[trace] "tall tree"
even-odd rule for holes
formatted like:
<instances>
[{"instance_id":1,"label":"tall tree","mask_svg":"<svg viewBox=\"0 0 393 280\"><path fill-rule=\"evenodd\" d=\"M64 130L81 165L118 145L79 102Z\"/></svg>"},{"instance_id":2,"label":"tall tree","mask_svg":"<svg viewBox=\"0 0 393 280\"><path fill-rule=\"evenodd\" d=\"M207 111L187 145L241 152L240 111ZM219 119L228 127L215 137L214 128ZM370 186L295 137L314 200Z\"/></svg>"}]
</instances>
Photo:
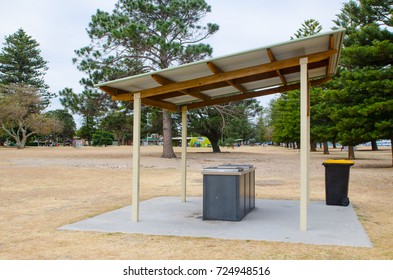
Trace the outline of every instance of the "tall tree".
<instances>
[{"instance_id":1,"label":"tall tree","mask_svg":"<svg viewBox=\"0 0 393 280\"><path fill-rule=\"evenodd\" d=\"M217 106L206 107L199 109L191 110L188 115L189 131L208 138L209 138L214 152L221 152L219 144L220 140L225 137L234 139L239 138L250 138L254 136L250 134L256 129L253 129L249 119L255 117L262 109L257 100L255 99L242 100L244 101L230 103Z\"/></svg>"},{"instance_id":2,"label":"tall tree","mask_svg":"<svg viewBox=\"0 0 393 280\"><path fill-rule=\"evenodd\" d=\"M13 138L18 149L22 149L25 147L27 139L31 136L37 134L48 134L52 132L59 132L62 128L62 123L54 118L50 118L42 114L43 104L42 100L36 88L32 86L10 84L10 85L0 87L0 123L1 127L9 136Z\"/></svg>"},{"instance_id":3,"label":"tall tree","mask_svg":"<svg viewBox=\"0 0 393 280\"><path fill-rule=\"evenodd\" d=\"M102 119L100 126L105 130L113 132L119 145L125 145L127 139L131 138L132 129L133 125L133 117L130 111L125 109L121 111L115 111L110 113Z\"/></svg>"},{"instance_id":4,"label":"tall tree","mask_svg":"<svg viewBox=\"0 0 393 280\"><path fill-rule=\"evenodd\" d=\"M345 107L338 109L335 115L339 132L339 140L349 146L349 158L355 158L352 146L365 142L386 138L393 139L393 109L392 105L393 77L392 65L393 61L393 35L391 31L393 26L392 13L392 0L366 0L350 1L343 5L341 12L334 21L338 27L343 27L347 29L342 56L341 71L332 93L335 97L336 101L345 104ZM393 164L393 147L392 149L392 166Z\"/></svg>"},{"instance_id":5,"label":"tall tree","mask_svg":"<svg viewBox=\"0 0 393 280\"><path fill-rule=\"evenodd\" d=\"M323 144L323 154L329 154L328 142L332 142L334 143L337 138L337 132L336 123L332 120L332 115L334 112L336 103L325 86L321 87L314 87L310 92L311 126L311 136L315 141Z\"/></svg>"},{"instance_id":6,"label":"tall tree","mask_svg":"<svg viewBox=\"0 0 393 280\"><path fill-rule=\"evenodd\" d=\"M225 141L226 138L239 139L243 139L244 141L248 141L255 142L256 134L256 126L253 120L263 111L263 108L257 100L258 99L249 99L239 102L231 103L230 106L221 112L227 120L225 125L223 129L223 140Z\"/></svg>"},{"instance_id":7,"label":"tall tree","mask_svg":"<svg viewBox=\"0 0 393 280\"><path fill-rule=\"evenodd\" d=\"M61 104L66 108L70 109L72 113L81 115L83 119L82 123L83 127L83 138L86 138L90 146L92 140L92 136L96 129L100 117L102 117L107 100L108 101L107 97L101 94L94 90L90 90L86 89L80 94L75 93L72 89L66 88L59 92L61 97L60 100Z\"/></svg>"},{"instance_id":8,"label":"tall tree","mask_svg":"<svg viewBox=\"0 0 393 280\"><path fill-rule=\"evenodd\" d=\"M320 25L319 21L318 21L314 19L307 19L309 20L305 20L303 24L302 22L302 27L297 30L295 34L294 33L295 38L302 38L314 35L320 33L323 27ZM291 39L294 39L292 36Z\"/></svg>"},{"instance_id":9,"label":"tall tree","mask_svg":"<svg viewBox=\"0 0 393 280\"><path fill-rule=\"evenodd\" d=\"M5 143L9 136L4 130L0 130L0 146L4 146Z\"/></svg>"},{"instance_id":10,"label":"tall tree","mask_svg":"<svg viewBox=\"0 0 393 280\"><path fill-rule=\"evenodd\" d=\"M44 75L48 69L47 64L49 63L42 58L39 43L25 32L23 29L20 29L12 35L5 37L4 46L0 55L0 83L7 84L13 84L11 83L30 85L36 87L38 91L44 98L44 102L47 106L49 103L49 99L54 96L52 93L48 92L49 87L44 80Z\"/></svg>"},{"instance_id":11,"label":"tall tree","mask_svg":"<svg viewBox=\"0 0 393 280\"><path fill-rule=\"evenodd\" d=\"M267 123L265 117L264 118L263 113L261 113L258 118L258 121L256 127L256 141L259 142L266 142L270 140L269 137L268 132L269 126L268 128Z\"/></svg>"},{"instance_id":12,"label":"tall tree","mask_svg":"<svg viewBox=\"0 0 393 280\"><path fill-rule=\"evenodd\" d=\"M284 93L279 96L279 98L272 100L269 105L269 124L272 128L272 138L273 142L280 143L286 143L288 147L290 143L295 144L292 146L296 147L300 141L300 91L289 91L291 92Z\"/></svg>"},{"instance_id":13,"label":"tall tree","mask_svg":"<svg viewBox=\"0 0 393 280\"><path fill-rule=\"evenodd\" d=\"M328 120L326 111L322 110L323 106L321 103L323 99L317 97L322 93L321 88L315 87L311 87L309 92L310 96L311 117L310 124L311 122L310 141L310 151L316 151L316 142L314 141L322 140L324 147L324 154L329 154L328 149L326 137L327 135L322 133L316 134L316 133L321 131L321 127L317 127L323 123L320 122L322 118ZM323 28L320 24L318 20L313 19L309 19L302 22L302 27L298 29L294 36L297 38L303 38L315 35L321 32ZM332 124L326 120L323 124L323 128L326 128L326 124Z\"/></svg>"},{"instance_id":14,"label":"tall tree","mask_svg":"<svg viewBox=\"0 0 393 280\"><path fill-rule=\"evenodd\" d=\"M79 64L80 69L88 72L91 64L100 65L120 65L127 70L127 64L139 65L138 69L133 69L140 73L152 70L164 69L172 66L199 60L211 55L212 49L209 45L200 43L218 30L218 25L209 23L203 27L200 23L204 16L211 11L211 7L203 0L119 0L111 14L100 10L93 16L87 31L91 41L90 45L75 52L78 57L75 62ZM172 145L172 120L170 114L163 109L163 128L164 144L162 156L166 158L176 157Z\"/></svg>"},{"instance_id":15,"label":"tall tree","mask_svg":"<svg viewBox=\"0 0 393 280\"><path fill-rule=\"evenodd\" d=\"M63 124L62 130L56 133L55 137L60 138L62 139L63 143L64 146L66 142L66 140L71 140L75 136L76 124L72 115L66 110L57 109L59 110L48 111L45 115L51 118L57 119L57 120L62 122Z\"/></svg>"},{"instance_id":16,"label":"tall tree","mask_svg":"<svg viewBox=\"0 0 393 280\"><path fill-rule=\"evenodd\" d=\"M278 98L270 103L270 124L273 130L272 133L272 138L274 142L290 144L288 143L293 143L293 147L299 146L300 138L300 91L296 90L297 91L291 91L283 94ZM313 19L309 19L304 21L301 28L299 28L291 39L297 38L298 39L314 35L318 33L322 30L322 27L318 21ZM311 98L320 92L318 88L310 88L310 97L311 101L318 99L315 98ZM311 150L315 150L314 140L315 138L313 134L311 136ZM311 124L314 125L313 118L313 114L311 114Z\"/></svg>"}]
</instances>

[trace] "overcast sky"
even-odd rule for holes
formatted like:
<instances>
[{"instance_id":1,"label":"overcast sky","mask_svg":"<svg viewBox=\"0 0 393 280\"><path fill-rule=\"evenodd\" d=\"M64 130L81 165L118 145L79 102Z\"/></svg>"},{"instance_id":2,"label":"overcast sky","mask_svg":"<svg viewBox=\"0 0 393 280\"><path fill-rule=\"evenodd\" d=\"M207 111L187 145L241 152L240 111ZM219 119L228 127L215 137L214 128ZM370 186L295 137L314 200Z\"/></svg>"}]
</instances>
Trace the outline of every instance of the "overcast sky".
<instances>
[{"instance_id":1,"label":"overcast sky","mask_svg":"<svg viewBox=\"0 0 393 280\"><path fill-rule=\"evenodd\" d=\"M86 31L90 19L97 9L108 11L112 11L116 0L0 0L0 38L1 48L3 47L4 37L12 34L22 28L39 43L43 58L50 63L45 79L52 92L57 92L66 87L70 87L80 92L79 80L84 76L72 63L74 51L89 44L89 40ZM206 41L214 48L213 56L219 56L247 50L287 41L296 31L306 19L317 19L323 27L323 31L329 31L334 25L332 21L340 11L345 0L253 0L206 0L212 7L212 11L205 21L219 24L220 30L212 37ZM51 109L62 108L58 101L54 101ZM261 101L264 106L269 98L268 98Z\"/></svg>"}]
</instances>

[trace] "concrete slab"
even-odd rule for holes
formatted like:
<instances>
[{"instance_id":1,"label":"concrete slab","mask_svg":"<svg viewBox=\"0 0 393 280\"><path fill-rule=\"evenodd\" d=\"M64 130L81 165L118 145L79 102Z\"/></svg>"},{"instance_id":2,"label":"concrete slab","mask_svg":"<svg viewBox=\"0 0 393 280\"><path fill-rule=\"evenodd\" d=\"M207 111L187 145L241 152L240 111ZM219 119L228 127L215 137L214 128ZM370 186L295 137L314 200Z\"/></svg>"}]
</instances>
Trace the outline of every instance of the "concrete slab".
<instances>
[{"instance_id":1,"label":"concrete slab","mask_svg":"<svg viewBox=\"0 0 393 280\"><path fill-rule=\"evenodd\" d=\"M278 200L256 199L256 208L240 222L218 221L202 221L202 197L190 197L186 203L181 203L179 197L158 197L140 203L140 222L136 223L131 222L131 206L112 211L65 226L58 229L65 230L134 233L138 234L204 237L243 240L258 240L312 244L363 247L373 247L352 206L345 207L339 206L328 206L322 201L311 201L308 210L308 232L302 232L299 228L299 200Z\"/></svg>"}]
</instances>

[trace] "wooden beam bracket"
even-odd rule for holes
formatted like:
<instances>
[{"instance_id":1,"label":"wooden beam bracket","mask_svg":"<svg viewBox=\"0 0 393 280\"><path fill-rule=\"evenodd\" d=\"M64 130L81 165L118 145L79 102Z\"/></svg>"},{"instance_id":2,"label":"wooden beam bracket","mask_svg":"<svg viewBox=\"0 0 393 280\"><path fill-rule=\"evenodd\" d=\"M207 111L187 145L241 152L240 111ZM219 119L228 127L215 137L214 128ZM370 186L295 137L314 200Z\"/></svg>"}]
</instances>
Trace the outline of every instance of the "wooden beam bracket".
<instances>
[{"instance_id":1,"label":"wooden beam bracket","mask_svg":"<svg viewBox=\"0 0 393 280\"><path fill-rule=\"evenodd\" d=\"M284 86L280 86L263 90L261 90L245 93L247 94L241 94L213 99L208 101L201 102L197 102L187 105L187 109L194 109L203 107L208 106L216 105L231 102L238 101L246 99L278 93L281 93L293 90L297 90L300 89L300 83L297 83ZM310 82L311 86L319 85L331 80L331 77L326 77L320 79L314 80Z\"/></svg>"},{"instance_id":2,"label":"wooden beam bracket","mask_svg":"<svg viewBox=\"0 0 393 280\"><path fill-rule=\"evenodd\" d=\"M163 86L176 83L176 82L157 74L150 75L155 81ZM190 92L190 91L186 89L184 90L180 90L178 91L184 95L189 95L202 100L208 100L211 98L199 92Z\"/></svg>"},{"instance_id":3,"label":"wooden beam bracket","mask_svg":"<svg viewBox=\"0 0 393 280\"><path fill-rule=\"evenodd\" d=\"M285 87L287 84L287 82L285 78L282 74L280 70L276 70L277 75L278 75L282 82ZM268 48L267 51L269 58L271 62L275 62L276 60L273 53L272 52L270 48Z\"/></svg>"},{"instance_id":4,"label":"wooden beam bracket","mask_svg":"<svg viewBox=\"0 0 393 280\"><path fill-rule=\"evenodd\" d=\"M240 84L236 84L233 80L227 80L225 82L241 92L242 93L247 93L248 91L245 87ZM221 69L217 66L217 65L212 62L207 62L207 64L212 73L218 75L216 74L221 74L226 73Z\"/></svg>"}]
</instances>

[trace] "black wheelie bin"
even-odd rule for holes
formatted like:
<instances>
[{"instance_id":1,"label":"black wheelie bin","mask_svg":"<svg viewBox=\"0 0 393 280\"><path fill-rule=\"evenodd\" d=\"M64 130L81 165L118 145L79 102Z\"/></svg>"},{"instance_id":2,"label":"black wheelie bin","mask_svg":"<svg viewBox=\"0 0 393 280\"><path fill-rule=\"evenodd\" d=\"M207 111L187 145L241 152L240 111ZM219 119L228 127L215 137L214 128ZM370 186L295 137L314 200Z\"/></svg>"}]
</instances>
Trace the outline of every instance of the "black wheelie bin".
<instances>
[{"instance_id":1,"label":"black wheelie bin","mask_svg":"<svg viewBox=\"0 0 393 280\"><path fill-rule=\"evenodd\" d=\"M323 164L325 167L325 182L326 204L329 205L335 205L348 206L350 202L348 196L349 180L350 168L355 162L348 160L334 160L330 159L323 162Z\"/></svg>"}]
</instances>

